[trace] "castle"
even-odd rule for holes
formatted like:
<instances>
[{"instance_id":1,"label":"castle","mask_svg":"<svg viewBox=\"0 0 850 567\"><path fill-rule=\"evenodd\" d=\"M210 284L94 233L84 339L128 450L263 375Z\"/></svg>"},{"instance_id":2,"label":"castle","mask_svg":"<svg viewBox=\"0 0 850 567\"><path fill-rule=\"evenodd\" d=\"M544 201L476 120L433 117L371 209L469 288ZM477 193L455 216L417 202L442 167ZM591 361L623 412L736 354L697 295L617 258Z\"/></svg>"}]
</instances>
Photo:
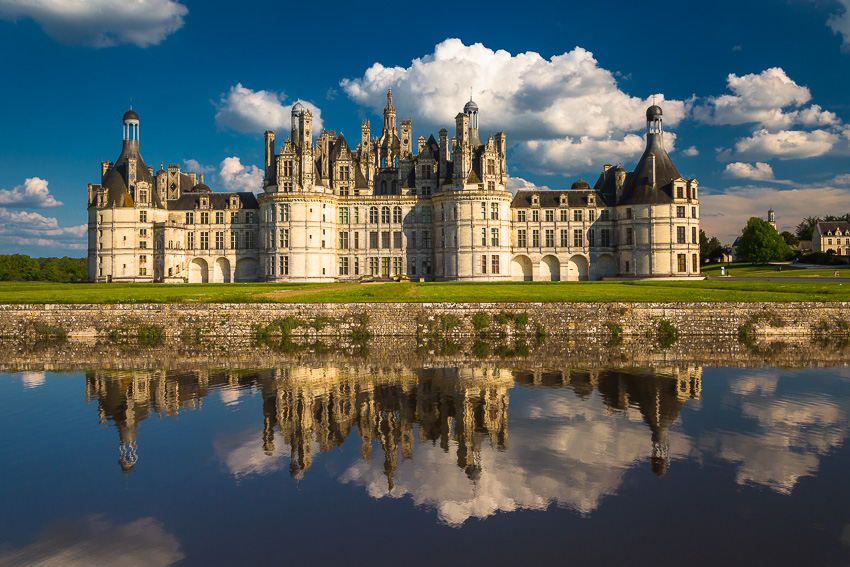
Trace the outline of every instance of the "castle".
<instances>
[{"instance_id":1,"label":"castle","mask_svg":"<svg viewBox=\"0 0 850 567\"><path fill-rule=\"evenodd\" d=\"M101 162L101 184L88 184L88 266L90 282L324 282L407 277L426 281L597 280L606 277L699 277L699 206L696 180L682 178L663 146L662 109L654 104L647 111L647 145L633 172L607 164L593 187L581 178L568 190L519 190L515 196L507 190L506 135L502 131L482 141L478 130L479 108L471 99L456 117L453 137L443 128L436 137L412 139L412 120L398 120L389 90L380 137L372 137L369 120L362 122L360 143L353 150L344 137L326 129L313 140L311 112L298 102L292 108L290 134L278 148L273 131L266 131L263 191L257 195L249 192L213 192L198 175L170 165L155 172L140 156L139 115L131 109L123 115L123 148L118 160Z\"/></svg>"}]
</instances>

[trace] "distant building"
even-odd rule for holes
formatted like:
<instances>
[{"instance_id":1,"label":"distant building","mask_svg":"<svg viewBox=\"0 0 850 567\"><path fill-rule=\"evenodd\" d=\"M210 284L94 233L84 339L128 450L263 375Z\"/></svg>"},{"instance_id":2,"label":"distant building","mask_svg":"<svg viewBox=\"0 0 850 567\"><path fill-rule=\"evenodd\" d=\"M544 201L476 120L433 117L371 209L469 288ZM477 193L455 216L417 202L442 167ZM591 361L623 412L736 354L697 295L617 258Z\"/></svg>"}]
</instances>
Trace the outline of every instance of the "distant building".
<instances>
[{"instance_id":1,"label":"distant building","mask_svg":"<svg viewBox=\"0 0 850 567\"><path fill-rule=\"evenodd\" d=\"M844 221L818 221L813 230L812 237L812 251L830 254L834 254L838 256L846 256L850 255L850 222Z\"/></svg>"},{"instance_id":2,"label":"distant building","mask_svg":"<svg viewBox=\"0 0 850 567\"><path fill-rule=\"evenodd\" d=\"M470 100L456 117L453 137L443 128L436 137L413 139L411 120L398 121L390 90L380 136L372 138L369 121L362 122L360 143L353 150L342 135L326 130L313 140L311 112L298 103L292 107L290 132L282 144L275 146L275 132L265 131L264 181L261 194L212 192L195 173L182 172L176 164L155 171L143 161L139 148L139 115L131 109L124 114L122 152L115 162L101 162L101 184L88 184L90 281L125 282L339 281L406 276L417 279L446 281L593 280L608 276L635 277L699 277L699 209L697 180L682 178L663 146L662 109L654 105L647 110L647 146L634 171L606 165L594 186L580 179L568 190L507 191L506 135L500 132L480 140L477 104Z\"/></svg>"}]
</instances>

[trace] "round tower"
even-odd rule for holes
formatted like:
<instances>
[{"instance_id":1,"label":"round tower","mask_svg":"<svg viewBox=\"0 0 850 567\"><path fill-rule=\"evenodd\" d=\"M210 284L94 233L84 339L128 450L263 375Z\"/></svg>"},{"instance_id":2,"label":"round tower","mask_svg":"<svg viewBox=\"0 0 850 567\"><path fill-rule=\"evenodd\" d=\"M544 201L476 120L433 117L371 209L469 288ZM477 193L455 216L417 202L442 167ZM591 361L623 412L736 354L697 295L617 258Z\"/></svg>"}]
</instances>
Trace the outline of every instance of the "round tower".
<instances>
[{"instance_id":1,"label":"round tower","mask_svg":"<svg viewBox=\"0 0 850 567\"><path fill-rule=\"evenodd\" d=\"M139 115L131 108L123 114L123 147L126 148L132 146L138 148L139 142Z\"/></svg>"}]
</instances>

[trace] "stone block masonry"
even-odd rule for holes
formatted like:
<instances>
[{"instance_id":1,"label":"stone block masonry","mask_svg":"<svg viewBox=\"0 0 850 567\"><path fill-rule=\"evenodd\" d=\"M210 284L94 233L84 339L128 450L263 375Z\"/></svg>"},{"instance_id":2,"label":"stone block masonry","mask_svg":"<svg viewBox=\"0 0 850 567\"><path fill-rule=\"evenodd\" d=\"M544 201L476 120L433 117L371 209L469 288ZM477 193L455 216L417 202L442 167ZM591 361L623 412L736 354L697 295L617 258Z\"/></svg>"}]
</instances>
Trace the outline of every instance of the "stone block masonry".
<instances>
[{"instance_id":1,"label":"stone block masonry","mask_svg":"<svg viewBox=\"0 0 850 567\"><path fill-rule=\"evenodd\" d=\"M29 304L0 305L0 336L21 338L55 333L70 337L136 336L142 328L159 327L165 337L255 336L259 329L271 328L276 333L286 319L286 327L292 335L347 337L358 331L374 337L438 335L447 338L477 337L484 332L506 336L541 333L550 336L651 336L659 332L659 326L666 320L679 336L737 335L745 328L750 335L829 335L850 333L850 302L735 303L682 302L678 303L363 303L341 304L300 303L282 304ZM526 316L515 317L506 323L502 313ZM480 313L487 314L488 327L482 328L483 318Z\"/></svg>"}]
</instances>

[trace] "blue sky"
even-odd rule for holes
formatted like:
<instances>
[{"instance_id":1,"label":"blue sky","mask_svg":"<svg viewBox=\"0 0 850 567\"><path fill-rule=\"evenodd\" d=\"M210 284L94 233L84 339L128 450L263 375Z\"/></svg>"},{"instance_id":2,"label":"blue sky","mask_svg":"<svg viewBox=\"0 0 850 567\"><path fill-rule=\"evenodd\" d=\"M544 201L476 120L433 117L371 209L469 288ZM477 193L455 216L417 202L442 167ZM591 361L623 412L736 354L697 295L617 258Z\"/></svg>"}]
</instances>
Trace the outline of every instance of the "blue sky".
<instances>
[{"instance_id":1,"label":"blue sky","mask_svg":"<svg viewBox=\"0 0 850 567\"><path fill-rule=\"evenodd\" d=\"M99 183L99 161L118 158L122 115L131 102L140 116L141 153L149 165L176 163L204 174L213 190L260 190L264 129L285 133L290 104L299 99L314 109L314 120L357 143L362 119L371 119L374 134L379 130L386 89L392 86L399 115L413 118L414 137L452 128L453 119L471 93L480 107L481 130L508 133L511 187L567 188L579 176L593 182L606 162L633 168L643 148L644 111L654 95L665 111L666 144L682 175L700 181L703 229L729 243L752 215L762 216L773 206L781 229L792 229L804 216L850 213L850 0L718 1L709 5L659 0L649 5L630 2L520 4L503 2L432 5L390 2L364 4L327 2L319 5L253 0L238 2L175 0L0 0L0 68L4 77L0 106L5 110L0 132L0 250L38 255L85 255L86 183Z\"/></svg>"}]
</instances>

